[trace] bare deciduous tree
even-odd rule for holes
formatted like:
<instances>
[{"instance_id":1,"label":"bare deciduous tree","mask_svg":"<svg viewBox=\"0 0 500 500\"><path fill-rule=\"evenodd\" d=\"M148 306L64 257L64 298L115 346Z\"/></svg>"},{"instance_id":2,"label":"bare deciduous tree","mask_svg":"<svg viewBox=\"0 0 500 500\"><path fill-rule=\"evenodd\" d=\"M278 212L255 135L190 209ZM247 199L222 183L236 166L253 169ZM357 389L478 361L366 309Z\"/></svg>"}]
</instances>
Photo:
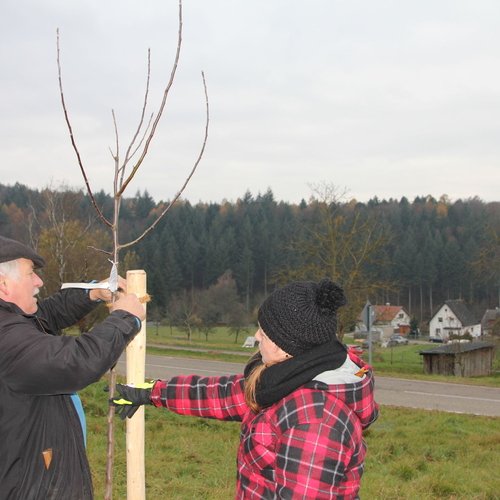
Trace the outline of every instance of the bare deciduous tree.
<instances>
[{"instance_id":1,"label":"bare deciduous tree","mask_svg":"<svg viewBox=\"0 0 500 500\"><path fill-rule=\"evenodd\" d=\"M316 195L309 205L318 211L317 222L306 227L306 235L293 241L293 249L300 257L299 261L305 263L300 267L289 268L281 271L278 277L280 284L293 280L302 280L306 279L317 280L327 277L339 283L344 289L349 303L339 310L339 338L343 337L344 330L353 326L366 300L378 290L389 288L389 283L377 281L369 269L380 264L376 260L379 249L388 242L388 237L374 219L363 215L353 207L341 207L346 193L338 190L334 185L326 184L314 188Z\"/></svg>"},{"instance_id":2,"label":"bare deciduous tree","mask_svg":"<svg viewBox=\"0 0 500 500\"><path fill-rule=\"evenodd\" d=\"M199 164L202 158L208 138L209 118L209 107L206 83L204 73L201 74L205 96L206 118L204 136L200 150L184 182L171 201L163 209L154 221L134 240L124 243L119 240L119 221L121 200L125 191L144 161L150 148L167 101L174 79L178 65L182 41L182 0L178 2L178 29L177 48L169 79L164 89L162 100L157 111L152 113L147 117L150 77L150 50L147 57L147 75L143 103L138 125L129 144L122 157L117 123L114 110L111 111L115 134L115 142L114 149L110 150L114 166L113 194L114 198L113 217L108 219L99 206L92 190L83 160L76 142L63 91L60 51L59 29L57 32L57 60L59 88L62 107L72 146L92 204L103 224L111 231L112 239L112 250L99 249L110 256L113 266L110 276L114 275L118 268L120 250L134 245L147 235L166 214L175 202L179 199ZM112 474L114 450L114 407L110 406L108 417L108 454L106 472L106 499L112 499ZM114 396L116 375L112 369L110 379L110 399Z\"/></svg>"},{"instance_id":3,"label":"bare deciduous tree","mask_svg":"<svg viewBox=\"0 0 500 500\"><path fill-rule=\"evenodd\" d=\"M105 270L105 263L92 257L94 252L89 248L110 246L111 242L110 236L100 227L96 227L91 217L86 220L78 218L78 214L83 198L82 192L69 189L66 185L57 190L49 186L41 191L41 206L36 208L31 203L31 213L28 218L31 238L34 242L35 227L40 228L36 247L51 258L44 267L43 271L44 287L45 293L49 295L55 292L63 282L102 275Z\"/></svg>"},{"instance_id":4,"label":"bare deciduous tree","mask_svg":"<svg viewBox=\"0 0 500 500\"><path fill-rule=\"evenodd\" d=\"M202 322L198 311L199 293L192 289L189 293L185 291L181 292L173 297L170 302L170 314L172 322L178 325L180 329L186 333L187 339L190 342L192 338L193 331L201 326Z\"/></svg>"}]
</instances>

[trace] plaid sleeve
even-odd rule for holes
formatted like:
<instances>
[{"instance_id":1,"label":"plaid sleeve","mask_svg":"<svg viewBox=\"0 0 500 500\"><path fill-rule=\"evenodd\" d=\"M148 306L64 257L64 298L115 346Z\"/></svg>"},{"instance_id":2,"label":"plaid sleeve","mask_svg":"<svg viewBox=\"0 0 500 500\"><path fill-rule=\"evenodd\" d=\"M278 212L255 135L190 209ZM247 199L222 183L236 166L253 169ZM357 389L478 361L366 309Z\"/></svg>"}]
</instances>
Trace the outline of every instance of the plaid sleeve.
<instances>
[{"instance_id":1,"label":"plaid sleeve","mask_svg":"<svg viewBox=\"0 0 500 500\"><path fill-rule=\"evenodd\" d=\"M244 397L244 380L243 375L238 375L214 377L201 377L197 375L175 376L169 380L159 380L153 387L151 398L152 403L158 407L164 407L179 414L211 418L222 420L232 420L241 421L244 414L248 409Z\"/></svg>"},{"instance_id":2,"label":"plaid sleeve","mask_svg":"<svg viewBox=\"0 0 500 500\"><path fill-rule=\"evenodd\" d=\"M352 384L335 386L329 390L342 400L346 402L351 409L355 412L362 425L363 429L367 428L377 419L379 412L379 406L375 401L373 396L374 394L375 384L372 367L366 363L350 351L349 356L362 370L365 374L364 378L354 387Z\"/></svg>"},{"instance_id":3,"label":"plaid sleeve","mask_svg":"<svg viewBox=\"0 0 500 500\"><path fill-rule=\"evenodd\" d=\"M357 401L353 403L352 407L359 419L364 429L368 428L378 417L379 413L379 406L373 398L374 384L372 373L370 372L367 378L367 383L362 386L361 391L361 396Z\"/></svg>"},{"instance_id":4,"label":"plaid sleeve","mask_svg":"<svg viewBox=\"0 0 500 500\"><path fill-rule=\"evenodd\" d=\"M362 439L360 423L342 403L330 408L323 407L323 415L305 419L298 416L296 424L285 429L278 441L275 476L277 497L302 499L317 498L355 498L359 489L360 478L363 470L363 463L366 450ZM301 401L306 406L296 410L311 413L307 407L314 412L322 405L316 399L322 399L322 394L312 392L310 401ZM289 421L296 418L290 412L285 418Z\"/></svg>"}]
</instances>

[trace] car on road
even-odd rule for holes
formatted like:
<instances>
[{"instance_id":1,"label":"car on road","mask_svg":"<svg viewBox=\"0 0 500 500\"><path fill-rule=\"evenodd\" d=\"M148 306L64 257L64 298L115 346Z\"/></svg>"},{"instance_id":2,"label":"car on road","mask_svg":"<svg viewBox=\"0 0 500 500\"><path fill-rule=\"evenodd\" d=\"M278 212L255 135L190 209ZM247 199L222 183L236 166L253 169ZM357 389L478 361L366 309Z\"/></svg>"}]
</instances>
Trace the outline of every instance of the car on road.
<instances>
[{"instance_id":1,"label":"car on road","mask_svg":"<svg viewBox=\"0 0 500 500\"><path fill-rule=\"evenodd\" d=\"M394 334L393 336L392 334L387 344L388 347L400 345L404 345L408 344L408 339L402 335Z\"/></svg>"}]
</instances>

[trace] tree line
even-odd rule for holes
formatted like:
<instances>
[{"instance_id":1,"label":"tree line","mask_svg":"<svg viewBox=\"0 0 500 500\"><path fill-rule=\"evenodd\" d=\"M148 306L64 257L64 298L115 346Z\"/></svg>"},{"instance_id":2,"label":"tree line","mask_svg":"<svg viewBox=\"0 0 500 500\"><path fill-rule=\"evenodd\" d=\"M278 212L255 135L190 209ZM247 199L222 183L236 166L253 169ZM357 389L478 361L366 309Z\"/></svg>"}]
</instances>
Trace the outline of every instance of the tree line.
<instances>
[{"instance_id":1,"label":"tree line","mask_svg":"<svg viewBox=\"0 0 500 500\"><path fill-rule=\"evenodd\" d=\"M383 200L374 197L366 203L358 202L331 185L315 187L309 199L296 204L276 200L271 190L254 195L248 191L238 200L195 204L180 199L146 238L121 258L121 269L142 268L147 272L148 290L153 299L149 310L151 316L186 324L188 308L195 323L227 322L238 325L255 319L255 309L274 286L295 279L319 279L327 275L346 288L349 303L342 315L342 328L350 329L365 301L402 305L423 326L442 301L463 298L480 319L485 309L500 305L500 202L485 202L476 197L451 201L444 195L437 199L430 196ZM63 187L34 190L20 184L9 186L0 184L0 234L33 244L48 260L43 276L48 293L55 290L60 282L104 276L110 266L102 249L110 250L109 237L97 221L87 196L83 191ZM159 213L168 201L156 201L145 191L122 201L120 230L125 240L133 238ZM113 199L104 191L94 195L104 214L112 212ZM207 313L218 294L226 305Z\"/></svg>"}]
</instances>

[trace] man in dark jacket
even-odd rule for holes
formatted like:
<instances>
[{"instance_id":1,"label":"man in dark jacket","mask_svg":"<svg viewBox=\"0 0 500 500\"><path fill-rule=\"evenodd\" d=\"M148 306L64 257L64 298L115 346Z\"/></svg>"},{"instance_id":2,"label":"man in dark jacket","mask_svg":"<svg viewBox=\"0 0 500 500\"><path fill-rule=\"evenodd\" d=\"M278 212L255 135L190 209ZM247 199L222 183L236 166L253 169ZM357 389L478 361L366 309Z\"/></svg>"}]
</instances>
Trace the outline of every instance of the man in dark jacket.
<instances>
[{"instance_id":1,"label":"man in dark jacket","mask_svg":"<svg viewBox=\"0 0 500 500\"><path fill-rule=\"evenodd\" d=\"M111 306L110 315L90 332L74 337L60 335L61 329L71 326L95 308L100 301L112 299L109 290L97 289L88 290L74 289L61 290L47 299L37 302L36 296L43 283L34 270L44 265L44 259L30 248L14 240L0 236L0 493L0 498L26 500L36 499L81 500L93 499L91 475L86 455L79 403L75 392L100 379L107 370L114 365L127 344L138 332L145 315L144 308L135 295L122 292ZM121 288L125 287L125 281L120 279Z\"/></svg>"}]
</instances>

